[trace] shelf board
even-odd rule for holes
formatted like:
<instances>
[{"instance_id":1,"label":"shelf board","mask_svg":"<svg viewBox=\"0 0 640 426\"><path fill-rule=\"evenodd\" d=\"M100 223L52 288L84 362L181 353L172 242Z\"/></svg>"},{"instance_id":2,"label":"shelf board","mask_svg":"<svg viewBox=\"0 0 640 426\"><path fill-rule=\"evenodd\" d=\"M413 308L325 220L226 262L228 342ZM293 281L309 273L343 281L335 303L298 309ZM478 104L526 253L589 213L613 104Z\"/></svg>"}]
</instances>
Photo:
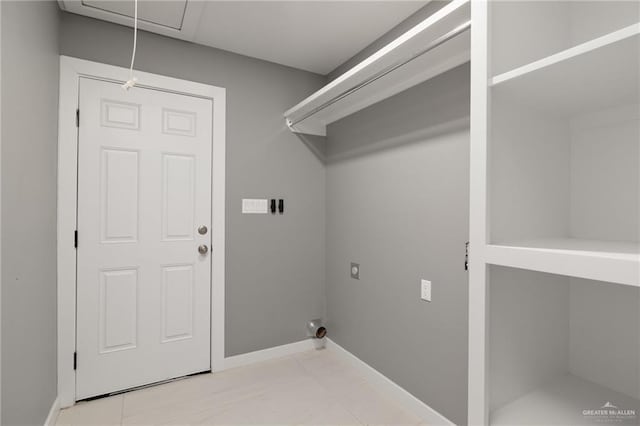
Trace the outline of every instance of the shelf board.
<instances>
[{"instance_id":1,"label":"shelf board","mask_svg":"<svg viewBox=\"0 0 640 426\"><path fill-rule=\"evenodd\" d=\"M536 108L563 117L570 117L614 106L639 103L640 99L639 68L640 56L640 22L545 58L493 77L489 82L493 90L510 95L514 99L519 99Z\"/></svg>"},{"instance_id":2,"label":"shelf board","mask_svg":"<svg viewBox=\"0 0 640 426\"><path fill-rule=\"evenodd\" d=\"M640 247L638 243L575 239L569 238L549 238L487 245L486 250L486 261L490 264L531 270L588 279L610 282L640 287Z\"/></svg>"},{"instance_id":3,"label":"shelf board","mask_svg":"<svg viewBox=\"0 0 640 426\"><path fill-rule=\"evenodd\" d=\"M597 424L637 425L640 418L640 401L631 397L572 375L567 375L555 381L531 392L493 411L490 416L490 425L494 426L507 425L564 425ZM633 418L629 417L617 420L605 417L596 418L583 415L584 410L609 410L602 407L608 402L616 406L620 410L635 410L637 417Z\"/></svg>"},{"instance_id":4,"label":"shelf board","mask_svg":"<svg viewBox=\"0 0 640 426\"><path fill-rule=\"evenodd\" d=\"M327 125L436 76L470 60L470 40L469 31L465 31L426 53L353 92L319 111L317 109L400 63L405 61L423 50L427 46L455 29L464 25L470 21L470 0L454 0L399 37L376 52L295 106L285 112L285 117L288 121L297 122L307 115L315 111L312 115L290 128L295 132L325 136Z\"/></svg>"}]
</instances>

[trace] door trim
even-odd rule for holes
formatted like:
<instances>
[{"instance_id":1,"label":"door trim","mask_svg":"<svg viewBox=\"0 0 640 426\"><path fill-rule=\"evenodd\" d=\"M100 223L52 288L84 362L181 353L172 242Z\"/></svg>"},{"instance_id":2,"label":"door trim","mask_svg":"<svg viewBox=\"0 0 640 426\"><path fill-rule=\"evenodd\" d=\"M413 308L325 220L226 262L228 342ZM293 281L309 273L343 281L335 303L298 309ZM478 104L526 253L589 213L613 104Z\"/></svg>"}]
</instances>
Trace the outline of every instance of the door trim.
<instances>
[{"instance_id":1,"label":"door trim","mask_svg":"<svg viewBox=\"0 0 640 426\"><path fill-rule=\"evenodd\" d=\"M129 77L129 69L60 55L60 81L58 147L58 214L57 223L58 357L58 395L61 407L69 407L75 403L76 391L76 376L73 363L73 355L76 349L76 253L74 245L74 232L77 228L77 204L78 130L76 126L76 111L78 107L80 78L84 77L123 84ZM137 86L190 96L211 99L213 103L212 162L212 211L211 332L211 370L215 371L224 369L225 273L225 128L226 93L224 88L143 72L135 71L140 82Z\"/></svg>"}]
</instances>

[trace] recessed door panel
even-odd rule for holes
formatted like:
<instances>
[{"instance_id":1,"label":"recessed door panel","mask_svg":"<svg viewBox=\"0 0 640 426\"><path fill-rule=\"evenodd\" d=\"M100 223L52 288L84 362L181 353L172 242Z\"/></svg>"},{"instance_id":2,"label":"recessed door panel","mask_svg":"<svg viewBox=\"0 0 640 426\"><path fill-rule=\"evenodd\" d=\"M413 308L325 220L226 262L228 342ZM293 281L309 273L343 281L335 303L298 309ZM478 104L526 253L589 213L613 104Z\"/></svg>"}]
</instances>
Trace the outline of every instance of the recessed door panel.
<instances>
[{"instance_id":1,"label":"recessed door panel","mask_svg":"<svg viewBox=\"0 0 640 426\"><path fill-rule=\"evenodd\" d=\"M163 328L162 339L164 343L175 340L192 338L193 334L193 310L194 304L193 295L194 277L192 265L182 265L178 266L169 266L163 268L163 319L162 324Z\"/></svg>"},{"instance_id":2,"label":"recessed door panel","mask_svg":"<svg viewBox=\"0 0 640 426\"><path fill-rule=\"evenodd\" d=\"M100 353L104 353L135 348L137 339L137 298L138 278L136 269L118 270L102 271L100 275L100 325L99 329L100 337Z\"/></svg>"},{"instance_id":3,"label":"recessed door panel","mask_svg":"<svg viewBox=\"0 0 640 426\"><path fill-rule=\"evenodd\" d=\"M103 243L118 242L133 242L137 241L138 217L138 183L139 179L138 152L133 151L107 148L101 151L100 199L101 207L101 234Z\"/></svg>"},{"instance_id":4,"label":"recessed door panel","mask_svg":"<svg viewBox=\"0 0 640 426\"><path fill-rule=\"evenodd\" d=\"M166 134L180 135L193 137L196 136L196 126L197 114L192 112L163 109L163 132Z\"/></svg>"},{"instance_id":5,"label":"recessed door panel","mask_svg":"<svg viewBox=\"0 0 640 426\"><path fill-rule=\"evenodd\" d=\"M140 105L131 103L108 100L102 100L101 121L102 126L120 128L132 130L138 130L140 122Z\"/></svg>"},{"instance_id":6,"label":"recessed door panel","mask_svg":"<svg viewBox=\"0 0 640 426\"><path fill-rule=\"evenodd\" d=\"M163 161L163 231L163 239L168 240L176 239L181 240L192 240L194 236L194 219L195 207L194 203L195 181L195 160L193 156L170 154L163 154Z\"/></svg>"}]
</instances>

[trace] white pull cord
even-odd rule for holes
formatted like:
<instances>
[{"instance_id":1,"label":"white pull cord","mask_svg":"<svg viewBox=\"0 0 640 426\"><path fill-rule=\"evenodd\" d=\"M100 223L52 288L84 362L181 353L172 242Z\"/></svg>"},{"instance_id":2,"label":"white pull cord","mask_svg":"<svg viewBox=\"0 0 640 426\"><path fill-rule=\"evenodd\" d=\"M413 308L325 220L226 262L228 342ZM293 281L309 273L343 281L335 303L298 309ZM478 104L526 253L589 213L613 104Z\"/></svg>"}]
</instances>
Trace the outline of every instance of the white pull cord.
<instances>
[{"instance_id":1,"label":"white pull cord","mask_svg":"<svg viewBox=\"0 0 640 426\"><path fill-rule=\"evenodd\" d=\"M137 78L133 76L133 70L135 59L137 43L137 37L138 15L138 0L134 0L134 34L132 55L130 67L129 80L121 86L126 92L135 85L137 81Z\"/></svg>"}]
</instances>

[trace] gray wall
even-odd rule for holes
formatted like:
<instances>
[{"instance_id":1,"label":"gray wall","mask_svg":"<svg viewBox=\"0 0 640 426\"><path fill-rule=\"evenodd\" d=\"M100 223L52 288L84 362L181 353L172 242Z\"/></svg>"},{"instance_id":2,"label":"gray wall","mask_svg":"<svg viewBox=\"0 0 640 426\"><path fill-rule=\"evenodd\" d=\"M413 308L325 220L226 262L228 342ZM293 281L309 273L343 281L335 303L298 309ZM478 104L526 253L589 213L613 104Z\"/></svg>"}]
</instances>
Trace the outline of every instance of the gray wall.
<instances>
[{"instance_id":1,"label":"gray wall","mask_svg":"<svg viewBox=\"0 0 640 426\"><path fill-rule=\"evenodd\" d=\"M226 331L226 355L230 356L305 339L305 320L324 315L324 214L325 178L324 166L312 151L286 128L282 114L287 109L323 85L325 77L270 63L145 32L140 32L135 69L219 86L227 88L227 166ZM122 26L64 13L61 22L61 54L121 66L129 66L133 30ZM285 198L285 215L241 215L241 198Z\"/></svg>"},{"instance_id":2,"label":"gray wall","mask_svg":"<svg viewBox=\"0 0 640 426\"><path fill-rule=\"evenodd\" d=\"M2 10L2 44L1 48L2 98L2 176L2 242L2 420L3 425L34 425L43 423L57 394L56 350L56 189L58 70L58 7L56 2L3 2L0 6Z\"/></svg>"},{"instance_id":3,"label":"gray wall","mask_svg":"<svg viewBox=\"0 0 640 426\"><path fill-rule=\"evenodd\" d=\"M465 242L468 238L469 160L469 68L467 64L328 126L327 155L327 285L328 327L331 338L457 424L466 424L467 400L467 313L468 301L467 274L463 268ZM420 278L432 280L433 302L420 301ZM349 266L352 261L361 264L360 281L350 279Z\"/></svg>"}]
</instances>

